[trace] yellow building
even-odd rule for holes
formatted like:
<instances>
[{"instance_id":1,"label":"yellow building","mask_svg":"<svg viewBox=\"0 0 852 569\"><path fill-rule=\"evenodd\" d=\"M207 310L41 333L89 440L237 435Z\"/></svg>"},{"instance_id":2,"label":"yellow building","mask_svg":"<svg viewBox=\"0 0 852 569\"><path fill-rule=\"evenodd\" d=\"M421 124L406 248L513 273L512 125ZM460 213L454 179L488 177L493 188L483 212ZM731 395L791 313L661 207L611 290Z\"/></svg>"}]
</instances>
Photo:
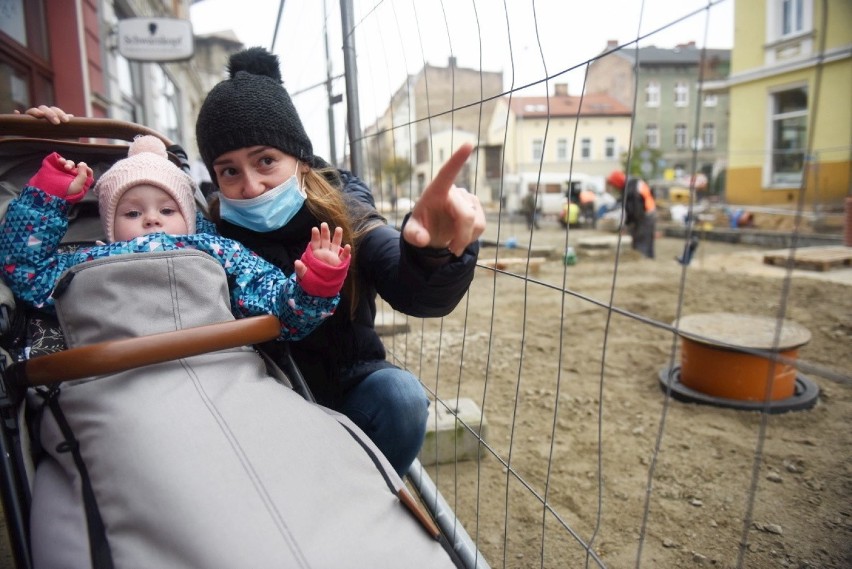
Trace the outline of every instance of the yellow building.
<instances>
[{"instance_id":1,"label":"yellow building","mask_svg":"<svg viewBox=\"0 0 852 569\"><path fill-rule=\"evenodd\" d=\"M804 200L810 205L837 205L850 193L850 158L852 152L852 4L849 0L764 0L735 2L735 32L731 74L726 84L730 89L730 134L727 185L727 202L739 204L796 204L800 190L804 189Z\"/></svg>"}]
</instances>

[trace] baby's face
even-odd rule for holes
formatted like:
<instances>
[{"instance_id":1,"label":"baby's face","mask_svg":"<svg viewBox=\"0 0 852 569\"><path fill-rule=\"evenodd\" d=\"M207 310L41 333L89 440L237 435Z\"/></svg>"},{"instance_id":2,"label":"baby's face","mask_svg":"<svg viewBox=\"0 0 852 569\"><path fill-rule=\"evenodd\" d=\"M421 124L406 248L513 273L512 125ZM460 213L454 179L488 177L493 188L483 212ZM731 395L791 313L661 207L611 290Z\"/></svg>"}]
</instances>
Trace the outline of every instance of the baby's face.
<instances>
[{"instance_id":1,"label":"baby's face","mask_svg":"<svg viewBox=\"0 0 852 569\"><path fill-rule=\"evenodd\" d=\"M175 200L165 191L157 187L149 185L140 185L127 190L121 197L117 205L115 214L113 231L116 242L129 240L152 233L161 232L174 235L188 234L188 226Z\"/></svg>"}]
</instances>

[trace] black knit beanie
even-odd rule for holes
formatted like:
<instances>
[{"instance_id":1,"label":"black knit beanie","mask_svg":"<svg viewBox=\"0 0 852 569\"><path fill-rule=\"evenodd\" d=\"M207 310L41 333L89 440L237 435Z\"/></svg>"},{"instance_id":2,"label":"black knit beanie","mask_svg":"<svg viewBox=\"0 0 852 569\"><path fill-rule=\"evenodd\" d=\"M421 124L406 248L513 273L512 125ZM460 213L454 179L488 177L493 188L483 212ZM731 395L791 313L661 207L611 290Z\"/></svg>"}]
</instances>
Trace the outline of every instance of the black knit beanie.
<instances>
[{"instance_id":1,"label":"black knit beanie","mask_svg":"<svg viewBox=\"0 0 852 569\"><path fill-rule=\"evenodd\" d=\"M208 94L200 110L196 125L196 138L201 157L215 183L216 179L212 164L214 160L226 152L251 146L268 146L276 148L306 163L314 163L312 145L289 95L282 84L278 57L261 47L254 47L232 54L228 64L229 78L218 83Z\"/></svg>"}]
</instances>

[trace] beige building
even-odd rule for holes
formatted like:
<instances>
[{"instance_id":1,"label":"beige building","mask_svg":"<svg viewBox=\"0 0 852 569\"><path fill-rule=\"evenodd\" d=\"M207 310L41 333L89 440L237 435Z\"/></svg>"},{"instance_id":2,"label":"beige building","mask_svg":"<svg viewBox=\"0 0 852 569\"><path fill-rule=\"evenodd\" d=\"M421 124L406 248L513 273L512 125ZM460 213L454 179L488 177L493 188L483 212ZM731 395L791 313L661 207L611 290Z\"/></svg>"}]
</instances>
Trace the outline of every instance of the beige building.
<instances>
[{"instance_id":1,"label":"beige building","mask_svg":"<svg viewBox=\"0 0 852 569\"><path fill-rule=\"evenodd\" d=\"M409 76L404 83L392 96L388 108L374 123L365 129L365 178L375 195L377 201L391 201L399 197L417 198L442 162L441 154L447 156L463 142L472 142L478 146L479 156L475 155L469 160L465 175L468 181L458 180L477 193L483 202L491 201L493 192L486 179L482 156L488 124L503 90L503 72L490 72L458 67L451 57L446 67L427 65L416 74ZM407 162L411 167L411 175L403 180L393 180L388 174L387 165L392 162ZM471 168L481 168L478 176ZM475 179L478 187L472 187Z\"/></svg>"},{"instance_id":2,"label":"beige building","mask_svg":"<svg viewBox=\"0 0 852 569\"><path fill-rule=\"evenodd\" d=\"M408 80L393 96L389 107L377 121L365 131L367 175L377 201L388 203L404 196L415 200L450 154L464 142L470 142L478 147L456 182L476 193L485 206L495 208L501 204L510 211L517 210L521 197L541 183L541 191L552 195L548 201L560 206L570 179L603 190L604 177L618 166L629 145L631 109L607 94L570 96L567 84L556 84L552 95L531 97L503 95L502 73L457 68L451 59L448 67L427 66ZM411 171L405 179L393 178L389 164L399 165L407 159Z\"/></svg>"},{"instance_id":3,"label":"beige building","mask_svg":"<svg viewBox=\"0 0 852 569\"><path fill-rule=\"evenodd\" d=\"M448 129L435 132L425 141L429 144L425 149L426 161L420 162L414 165L414 176L418 190L422 192L426 185L457 148L466 142L475 146L479 143L475 134L468 131L457 129ZM477 163L477 157L473 156L465 165L456 180L456 184L472 191L475 183L474 174Z\"/></svg>"},{"instance_id":4,"label":"beige building","mask_svg":"<svg viewBox=\"0 0 852 569\"><path fill-rule=\"evenodd\" d=\"M560 202L566 191L569 179L580 182L583 186L603 190L605 176L620 166L620 159L629 146L631 122L631 109L607 94L579 96L569 95L566 84L556 84L552 95L544 96L504 98L504 105L510 105L504 156L503 185L504 206L514 212L525 194L538 188L544 202L548 196L554 198L546 202ZM507 121L500 119L498 110L494 117L489 141L495 144L503 139L501 128Z\"/></svg>"}]
</instances>

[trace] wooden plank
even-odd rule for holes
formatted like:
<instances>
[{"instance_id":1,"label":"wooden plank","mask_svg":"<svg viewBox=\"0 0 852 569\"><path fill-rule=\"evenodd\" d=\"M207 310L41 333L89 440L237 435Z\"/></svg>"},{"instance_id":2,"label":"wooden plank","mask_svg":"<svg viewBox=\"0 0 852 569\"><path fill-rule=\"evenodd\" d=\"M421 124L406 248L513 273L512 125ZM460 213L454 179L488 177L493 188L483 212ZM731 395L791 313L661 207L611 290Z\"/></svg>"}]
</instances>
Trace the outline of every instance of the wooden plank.
<instances>
[{"instance_id":1,"label":"wooden plank","mask_svg":"<svg viewBox=\"0 0 852 569\"><path fill-rule=\"evenodd\" d=\"M852 247L814 247L798 248L794 250L792 258L788 249L766 252L763 259L765 264L796 269L824 271L852 266Z\"/></svg>"},{"instance_id":2,"label":"wooden plank","mask_svg":"<svg viewBox=\"0 0 852 569\"><path fill-rule=\"evenodd\" d=\"M381 311L377 313L374 322L374 327L378 335L383 336L389 336L397 334L408 333L410 329L409 323L407 317L403 314L390 311Z\"/></svg>"},{"instance_id":3,"label":"wooden plank","mask_svg":"<svg viewBox=\"0 0 852 569\"><path fill-rule=\"evenodd\" d=\"M503 270L509 270L513 272L522 272L526 270L527 263L529 263L529 273L536 276L539 274L541 264L546 261L546 257L535 257L525 258L519 257L517 258L505 258L494 261L485 261L483 264L488 267Z\"/></svg>"},{"instance_id":4,"label":"wooden plank","mask_svg":"<svg viewBox=\"0 0 852 569\"><path fill-rule=\"evenodd\" d=\"M604 236L597 236L585 237L578 240L577 245L580 249L614 249L618 246L619 238L617 235L608 235Z\"/></svg>"}]
</instances>

